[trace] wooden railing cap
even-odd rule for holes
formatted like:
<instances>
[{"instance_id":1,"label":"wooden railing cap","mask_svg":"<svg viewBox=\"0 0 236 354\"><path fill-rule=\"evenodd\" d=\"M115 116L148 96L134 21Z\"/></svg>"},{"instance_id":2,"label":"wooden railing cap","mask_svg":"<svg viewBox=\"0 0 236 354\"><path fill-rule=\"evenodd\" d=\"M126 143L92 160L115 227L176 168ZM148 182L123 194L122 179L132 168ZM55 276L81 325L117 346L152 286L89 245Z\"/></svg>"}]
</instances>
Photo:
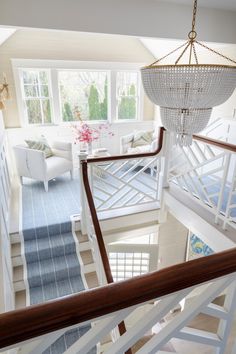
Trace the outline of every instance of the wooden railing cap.
<instances>
[{"instance_id":1,"label":"wooden railing cap","mask_svg":"<svg viewBox=\"0 0 236 354\"><path fill-rule=\"evenodd\" d=\"M64 328L103 316L125 308L161 297L184 289L190 287L236 272L236 248L233 249L177 265L154 272L136 277L123 281L111 284L95 289L86 291L59 299L2 314L0 316L0 348L2 348Z\"/></svg>"}]
</instances>

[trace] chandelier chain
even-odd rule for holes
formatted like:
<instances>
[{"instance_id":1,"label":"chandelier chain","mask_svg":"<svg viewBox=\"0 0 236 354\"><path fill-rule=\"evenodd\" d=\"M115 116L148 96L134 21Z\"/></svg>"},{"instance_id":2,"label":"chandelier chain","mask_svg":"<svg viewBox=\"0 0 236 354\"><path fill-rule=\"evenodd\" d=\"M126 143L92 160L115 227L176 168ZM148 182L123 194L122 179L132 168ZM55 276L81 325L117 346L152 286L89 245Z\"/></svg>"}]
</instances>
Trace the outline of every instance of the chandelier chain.
<instances>
[{"instance_id":1,"label":"chandelier chain","mask_svg":"<svg viewBox=\"0 0 236 354\"><path fill-rule=\"evenodd\" d=\"M195 0L194 3L193 11L192 26L192 32L196 31L195 30L196 19L197 9L197 0Z\"/></svg>"},{"instance_id":2,"label":"chandelier chain","mask_svg":"<svg viewBox=\"0 0 236 354\"><path fill-rule=\"evenodd\" d=\"M187 46L189 42L188 41L184 43L177 48L173 50L164 56L158 59L154 62L149 65L150 66L152 66L166 58L180 49L186 46L186 44Z\"/></svg>"},{"instance_id":3,"label":"chandelier chain","mask_svg":"<svg viewBox=\"0 0 236 354\"><path fill-rule=\"evenodd\" d=\"M180 55L175 62L175 65L177 65L180 60L190 45L190 42L188 42L186 46L183 51L182 51Z\"/></svg>"},{"instance_id":4,"label":"chandelier chain","mask_svg":"<svg viewBox=\"0 0 236 354\"><path fill-rule=\"evenodd\" d=\"M197 8L197 4L198 6L197 0L194 0L193 9L192 22L192 26L191 30L188 34L188 41L184 43L175 49L155 61L148 66L151 67L170 56L178 51L182 48L184 48L183 49L175 62L175 65L177 65L189 47L189 65L191 65L193 56L197 65L199 64L197 55L196 44L200 45L201 46L215 54L235 64L236 64L236 61L232 59L227 56L220 53L219 52L196 40L197 34L195 30L196 22Z\"/></svg>"},{"instance_id":5,"label":"chandelier chain","mask_svg":"<svg viewBox=\"0 0 236 354\"><path fill-rule=\"evenodd\" d=\"M196 63L197 65L198 63L198 57L197 56L195 44L193 43L192 47L193 49L194 56Z\"/></svg>"},{"instance_id":6,"label":"chandelier chain","mask_svg":"<svg viewBox=\"0 0 236 354\"><path fill-rule=\"evenodd\" d=\"M204 44L200 42L196 41L194 42L201 46L210 51L229 61L234 63L235 65L236 63L236 61L230 58L229 57L222 54L212 48L211 48Z\"/></svg>"}]
</instances>

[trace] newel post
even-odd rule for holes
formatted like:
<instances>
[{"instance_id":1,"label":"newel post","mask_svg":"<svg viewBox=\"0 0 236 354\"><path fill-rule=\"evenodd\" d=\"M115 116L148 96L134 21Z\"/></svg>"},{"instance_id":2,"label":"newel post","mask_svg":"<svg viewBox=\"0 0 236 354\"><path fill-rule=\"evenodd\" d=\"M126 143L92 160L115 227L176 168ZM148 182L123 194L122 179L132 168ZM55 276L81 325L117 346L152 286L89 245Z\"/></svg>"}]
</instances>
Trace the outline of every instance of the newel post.
<instances>
[{"instance_id":1,"label":"newel post","mask_svg":"<svg viewBox=\"0 0 236 354\"><path fill-rule=\"evenodd\" d=\"M169 186L168 176L169 172L169 168L170 154L172 145L172 141L171 136L169 132L165 130L164 133L164 137L162 150L160 160L161 164L160 169L159 179L158 192L158 197L160 204L159 220L161 223L166 221L167 215L167 213L164 202L163 193L164 188L168 188Z\"/></svg>"},{"instance_id":2,"label":"newel post","mask_svg":"<svg viewBox=\"0 0 236 354\"><path fill-rule=\"evenodd\" d=\"M80 188L80 218L81 228L81 232L83 235L87 233L86 220L86 211L87 213L86 207L87 203L86 198L83 181L82 166L82 161L86 161L87 159L87 152L81 152L78 154L79 160L79 168L80 182L79 180Z\"/></svg>"},{"instance_id":3,"label":"newel post","mask_svg":"<svg viewBox=\"0 0 236 354\"><path fill-rule=\"evenodd\" d=\"M169 186L168 176L169 166L170 154L172 143L172 141L171 136L169 132L165 131L164 134L164 138L161 159L160 179L160 187L159 185L160 191L164 188L170 187Z\"/></svg>"}]
</instances>

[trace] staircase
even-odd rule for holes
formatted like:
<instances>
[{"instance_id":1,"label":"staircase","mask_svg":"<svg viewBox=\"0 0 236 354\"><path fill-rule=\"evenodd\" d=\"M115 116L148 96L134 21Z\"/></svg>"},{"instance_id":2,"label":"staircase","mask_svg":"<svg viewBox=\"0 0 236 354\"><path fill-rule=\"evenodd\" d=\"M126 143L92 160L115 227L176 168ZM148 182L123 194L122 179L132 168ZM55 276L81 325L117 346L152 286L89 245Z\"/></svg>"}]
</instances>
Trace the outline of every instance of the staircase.
<instances>
[{"instance_id":1,"label":"staircase","mask_svg":"<svg viewBox=\"0 0 236 354\"><path fill-rule=\"evenodd\" d=\"M21 308L26 306L26 282L24 276L24 257L22 256L20 238L19 234L16 233L11 235L11 248L13 271L13 282L15 294L15 302L16 308ZM79 258L81 270L83 276L85 281L86 288L90 289L98 286L98 282L96 272L95 270L96 268L91 251L90 246L87 235L82 235L80 231L75 232L77 244L77 254ZM72 273L73 271L75 274L75 280L77 273L77 264L73 257L71 264ZM45 256L44 244L44 240L42 238L42 247L40 252L42 252L43 262L46 264L48 260ZM68 237L67 250L67 258L75 255L70 252L70 248L69 248L71 244ZM56 260L58 260L58 264L64 258L59 256L60 248L56 248ZM37 283L38 279L37 276L38 272L35 272L36 275L32 274L31 281ZM57 277L63 282L63 277L60 279L60 268L58 268L57 273ZM50 280L50 273L47 271L51 269L47 267L45 270ZM32 266L34 269L34 262L32 262ZM66 239L66 233L65 235L65 241ZM53 273L53 269L51 273Z\"/></svg>"},{"instance_id":2,"label":"staircase","mask_svg":"<svg viewBox=\"0 0 236 354\"><path fill-rule=\"evenodd\" d=\"M76 286L83 278L86 289L97 288L89 292L81 292L47 304L52 311L46 313L50 321L43 324L32 315L31 322L36 326L38 335L49 333L53 330L61 330L42 338L33 351L24 350L24 344L20 347L23 354L36 354L63 353L68 354L97 352L106 354L123 353L131 348L136 354L177 352L185 354L178 341L192 342L217 348L217 354L226 354L226 347L229 331L232 325L236 302L235 272L236 272L235 249L212 255L186 263L181 259L180 264L166 268L167 264L160 266L161 259L157 245L145 245L144 258L141 251L137 251L138 245L128 243L126 239L141 237L147 232L159 232L163 227L158 225L157 220L163 221L163 202L177 218L181 210L183 219L187 219L185 226L190 229L191 219L195 212L180 202L182 196L187 195L215 217L217 241L225 231L219 232L220 227L235 228L234 204L235 186L227 190L229 197L225 207L225 189L230 158L227 152L218 152L219 142L211 142L214 147L202 147L205 138L197 137L199 143L194 142L195 151L183 149L182 154L185 158L183 173L179 170L179 162L174 159L172 173L167 179L167 164L162 162L168 158L168 152L163 156L162 146L164 133L162 133L157 151L144 156L111 157L81 162L82 198L82 212L81 219L84 223L82 231L86 230L86 236L79 231L74 232L72 241L68 231L51 237L50 255L45 238L40 238L37 251L31 237L25 240L26 260L30 266L28 274L28 284L24 283L23 268L25 262L21 255L18 238L12 235L12 250L14 269L14 284L18 306L22 301L23 295L28 285L38 299L40 291L38 284L42 279L46 279L46 286L53 288L53 276L59 280L59 297L70 293L63 288L67 277L63 263L67 267L66 271L71 274L72 283ZM205 164L224 162L216 172L215 165L211 165L211 175L214 181L220 178L220 189L212 194L204 182ZM202 315L213 317L217 324L214 334L207 328L196 328L193 320ZM146 270L139 266L139 273L135 272L136 259L150 261ZM214 231L213 224L210 228L204 223L199 224L204 237L204 228L210 238ZM124 269L128 263L135 267L132 275L126 276ZM178 189L180 196L177 202L171 194L172 186ZM23 339L34 338L29 328L24 328ZM215 304L213 300L224 294L223 306ZM54 348L62 337L65 345L62 351ZM8 344L7 335L3 330L2 348ZM225 245L225 250L235 246L231 238ZM130 280L112 284L112 274L118 281L131 277ZM117 332L117 326L125 323L126 331ZM90 163L93 173L89 182L87 167ZM28 314L41 309L44 314L44 307L36 306L33 310L29 309ZM157 255L151 267L152 248ZM175 312L181 302L187 302L180 311ZM48 266L51 258L58 268ZM10 314L4 323L11 323L12 319ZM168 183L171 187L163 193L163 186L167 187ZM57 244L60 235L64 244ZM67 339L71 342L74 337L72 345L68 348ZM71 292L78 292L78 288L72 287ZM80 332L77 325L85 334L80 338ZM78 256L81 272L76 263ZM38 262L43 272L38 272ZM171 319L167 319L170 313L174 313ZM232 146L227 146L226 150L232 150ZM17 315L24 316L24 310ZM195 231L200 227L195 223ZM40 346L42 351L34 350ZM14 337L13 343L19 343ZM34 261L37 256L40 262ZM195 296L196 287L199 293ZM55 327L50 328L51 322ZM159 272L154 270L162 268Z\"/></svg>"}]
</instances>

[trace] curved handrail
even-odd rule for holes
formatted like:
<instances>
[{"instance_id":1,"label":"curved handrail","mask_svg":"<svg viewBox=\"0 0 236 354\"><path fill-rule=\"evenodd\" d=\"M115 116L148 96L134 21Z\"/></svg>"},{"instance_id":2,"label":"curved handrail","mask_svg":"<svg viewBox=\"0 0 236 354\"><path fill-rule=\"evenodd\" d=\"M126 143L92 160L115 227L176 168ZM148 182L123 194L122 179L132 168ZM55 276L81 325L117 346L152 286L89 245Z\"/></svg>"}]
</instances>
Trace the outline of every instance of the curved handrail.
<instances>
[{"instance_id":1,"label":"curved handrail","mask_svg":"<svg viewBox=\"0 0 236 354\"><path fill-rule=\"evenodd\" d=\"M84 186L87 199L94 227L97 240L100 254L102 261L105 274L108 285L109 284L114 282L107 254L100 226L98 219L94 202L89 183L88 176L87 162L83 160L81 162L83 181ZM120 335L124 334L126 331L126 327L124 322L122 321L118 326ZM125 354L132 354L131 349L128 349Z\"/></svg>"},{"instance_id":2,"label":"curved handrail","mask_svg":"<svg viewBox=\"0 0 236 354\"><path fill-rule=\"evenodd\" d=\"M156 150L152 152L146 153L131 154L119 155L110 156L98 157L89 158L87 159L87 163L94 163L111 161L127 159L141 158L150 157L157 155L161 150L163 146L164 134L166 130L164 127L160 127L159 130L158 145ZM236 145L225 142L215 139L200 135L193 135L193 139L196 140L227 150L228 150L232 152L236 152Z\"/></svg>"},{"instance_id":3,"label":"curved handrail","mask_svg":"<svg viewBox=\"0 0 236 354\"><path fill-rule=\"evenodd\" d=\"M88 178L87 160L82 160L81 163L83 180L83 184L84 186L88 204L90 211L96 236L100 253L103 264L105 275L108 283L113 283L113 279L111 271L107 254L99 222L97 215L95 206L90 186Z\"/></svg>"},{"instance_id":4,"label":"curved handrail","mask_svg":"<svg viewBox=\"0 0 236 354\"><path fill-rule=\"evenodd\" d=\"M164 135L165 129L164 127L160 127L159 130L158 141L158 145L156 150L152 152L135 154L115 155L111 156L99 157L89 158L87 159L87 163L91 163L102 162L119 160L128 159L140 158L151 157L157 155L161 150L163 146Z\"/></svg>"},{"instance_id":5,"label":"curved handrail","mask_svg":"<svg viewBox=\"0 0 236 354\"><path fill-rule=\"evenodd\" d=\"M30 306L22 309L0 314L0 348L4 348L48 333L74 325L136 305L182 290L189 287L195 286L232 273L236 273L236 248L198 259L176 265L157 271L126 280L65 297L60 299L53 300L42 304Z\"/></svg>"}]
</instances>

